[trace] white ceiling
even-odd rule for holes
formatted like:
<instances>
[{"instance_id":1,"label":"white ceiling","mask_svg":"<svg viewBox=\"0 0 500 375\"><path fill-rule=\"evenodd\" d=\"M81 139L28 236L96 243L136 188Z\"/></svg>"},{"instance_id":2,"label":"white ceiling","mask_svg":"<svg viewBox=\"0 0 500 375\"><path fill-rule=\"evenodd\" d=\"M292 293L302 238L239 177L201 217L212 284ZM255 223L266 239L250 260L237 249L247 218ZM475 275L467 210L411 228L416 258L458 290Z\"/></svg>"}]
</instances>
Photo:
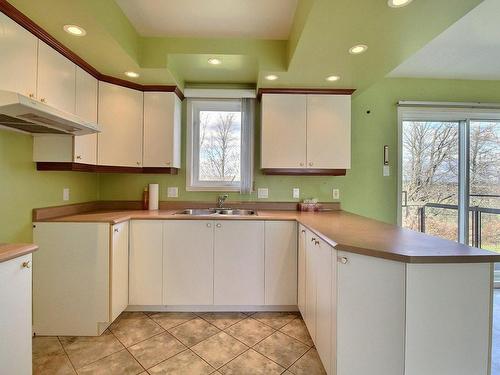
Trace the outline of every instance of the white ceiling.
<instances>
[{"instance_id":1,"label":"white ceiling","mask_svg":"<svg viewBox=\"0 0 500 375\"><path fill-rule=\"evenodd\" d=\"M500 0L484 0L483 2L399 66L387 76L391 77L403 77L484 80L500 80Z\"/></svg>"},{"instance_id":2,"label":"white ceiling","mask_svg":"<svg viewBox=\"0 0 500 375\"><path fill-rule=\"evenodd\" d=\"M141 36L198 37L216 38L221 37L242 38L275 39L286 40L289 36L298 0L142 0L115 0Z\"/></svg>"}]
</instances>

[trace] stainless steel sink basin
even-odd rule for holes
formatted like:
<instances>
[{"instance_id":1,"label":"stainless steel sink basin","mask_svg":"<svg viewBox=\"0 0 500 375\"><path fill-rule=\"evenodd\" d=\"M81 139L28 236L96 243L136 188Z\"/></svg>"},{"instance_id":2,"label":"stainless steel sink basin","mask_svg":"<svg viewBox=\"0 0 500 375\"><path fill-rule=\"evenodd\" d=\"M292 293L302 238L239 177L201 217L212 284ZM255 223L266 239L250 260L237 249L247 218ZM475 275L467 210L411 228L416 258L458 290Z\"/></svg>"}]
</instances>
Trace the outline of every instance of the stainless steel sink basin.
<instances>
[{"instance_id":1,"label":"stainless steel sink basin","mask_svg":"<svg viewBox=\"0 0 500 375\"><path fill-rule=\"evenodd\" d=\"M229 216L247 216L256 215L255 210L242 209L220 208L210 208L208 209L186 209L179 211L174 214L179 215L202 216L222 215Z\"/></svg>"}]
</instances>

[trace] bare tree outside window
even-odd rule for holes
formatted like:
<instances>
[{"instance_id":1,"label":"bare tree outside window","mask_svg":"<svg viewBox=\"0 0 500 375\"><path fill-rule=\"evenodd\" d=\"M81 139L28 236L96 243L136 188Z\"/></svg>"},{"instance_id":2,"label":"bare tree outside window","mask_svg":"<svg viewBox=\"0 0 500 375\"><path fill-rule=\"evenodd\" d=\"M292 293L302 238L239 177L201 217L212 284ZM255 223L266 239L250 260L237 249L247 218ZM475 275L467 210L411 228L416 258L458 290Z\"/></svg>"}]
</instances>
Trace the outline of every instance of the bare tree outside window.
<instances>
[{"instance_id":1,"label":"bare tree outside window","mask_svg":"<svg viewBox=\"0 0 500 375\"><path fill-rule=\"evenodd\" d=\"M241 136L241 112L217 111L200 111L199 117L200 121L199 138L199 181L213 181L236 182L240 182Z\"/></svg>"}]
</instances>

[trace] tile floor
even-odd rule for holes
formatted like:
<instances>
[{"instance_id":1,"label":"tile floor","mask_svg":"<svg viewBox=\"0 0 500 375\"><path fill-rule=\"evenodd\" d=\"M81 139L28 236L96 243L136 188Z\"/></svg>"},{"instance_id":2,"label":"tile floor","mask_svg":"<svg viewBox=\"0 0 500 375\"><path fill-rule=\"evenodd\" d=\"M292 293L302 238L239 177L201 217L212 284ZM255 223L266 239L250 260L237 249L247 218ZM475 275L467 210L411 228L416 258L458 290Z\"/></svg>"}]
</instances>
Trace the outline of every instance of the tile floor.
<instances>
[{"instance_id":1,"label":"tile floor","mask_svg":"<svg viewBox=\"0 0 500 375\"><path fill-rule=\"evenodd\" d=\"M34 337L33 342L33 374L104 374L108 375L145 374L225 374L261 374L310 375L326 374L299 313L271 313L267 312L249 313L157 313L125 312L100 337Z\"/></svg>"}]
</instances>

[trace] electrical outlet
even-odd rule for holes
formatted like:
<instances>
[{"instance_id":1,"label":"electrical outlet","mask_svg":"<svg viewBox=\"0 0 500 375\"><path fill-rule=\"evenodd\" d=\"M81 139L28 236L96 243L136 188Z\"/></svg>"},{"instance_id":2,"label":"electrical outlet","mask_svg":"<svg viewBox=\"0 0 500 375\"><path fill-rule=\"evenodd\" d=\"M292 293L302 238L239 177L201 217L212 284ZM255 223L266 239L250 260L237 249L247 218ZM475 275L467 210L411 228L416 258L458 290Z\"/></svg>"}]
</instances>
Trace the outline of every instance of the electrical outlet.
<instances>
[{"instance_id":1,"label":"electrical outlet","mask_svg":"<svg viewBox=\"0 0 500 375\"><path fill-rule=\"evenodd\" d=\"M340 194L339 189L333 189L332 192L332 197L335 201L336 200L340 199Z\"/></svg>"},{"instance_id":2,"label":"electrical outlet","mask_svg":"<svg viewBox=\"0 0 500 375\"><path fill-rule=\"evenodd\" d=\"M268 188L258 188L258 199L267 199L268 197Z\"/></svg>"},{"instance_id":3,"label":"electrical outlet","mask_svg":"<svg viewBox=\"0 0 500 375\"><path fill-rule=\"evenodd\" d=\"M68 188L64 188L63 191L63 201L68 201L70 198L70 189Z\"/></svg>"},{"instance_id":4,"label":"electrical outlet","mask_svg":"<svg viewBox=\"0 0 500 375\"><path fill-rule=\"evenodd\" d=\"M384 165L383 168L383 176L385 177L390 176L390 166L388 165Z\"/></svg>"},{"instance_id":5,"label":"electrical outlet","mask_svg":"<svg viewBox=\"0 0 500 375\"><path fill-rule=\"evenodd\" d=\"M293 198L295 199L299 199L300 197L300 189L298 188L293 188Z\"/></svg>"},{"instance_id":6,"label":"electrical outlet","mask_svg":"<svg viewBox=\"0 0 500 375\"><path fill-rule=\"evenodd\" d=\"M177 198L178 196L178 187L168 187L167 190L167 197L172 198Z\"/></svg>"}]
</instances>

